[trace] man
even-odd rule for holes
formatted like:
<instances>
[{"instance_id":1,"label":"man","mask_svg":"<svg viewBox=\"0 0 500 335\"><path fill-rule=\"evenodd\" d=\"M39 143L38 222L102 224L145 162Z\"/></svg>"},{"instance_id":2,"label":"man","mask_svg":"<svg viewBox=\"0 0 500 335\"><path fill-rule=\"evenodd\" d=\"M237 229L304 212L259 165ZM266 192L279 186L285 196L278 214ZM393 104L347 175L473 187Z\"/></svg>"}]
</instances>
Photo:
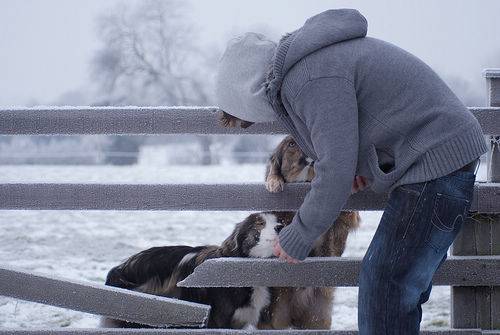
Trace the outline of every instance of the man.
<instances>
[{"instance_id":1,"label":"man","mask_svg":"<svg viewBox=\"0 0 500 335\"><path fill-rule=\"evenodd\" d=\"M303 151L315 161L316 176L311 184L311 189L290 225L281 230L275 249L276 255L290 262L304 260L314 242L335 220L350 194L352 182L363 176L375 192L390 192L388 203L373 239L363 260L359 286L358 319L360 334L418 334L421 317L421 304L428 300L433 275L443 261L470 207L478 157L488 150L479 123L434 71L413 55L389 43L366 36L368 22L358 11L349 9L327 11L308 19L300 29L284 36L277 45L260 34L249 33L230 42L220 62L216 91L219 107L229 114L247 122L263 122L278 121L289 131Z\"/></svg>"}]
</instances>

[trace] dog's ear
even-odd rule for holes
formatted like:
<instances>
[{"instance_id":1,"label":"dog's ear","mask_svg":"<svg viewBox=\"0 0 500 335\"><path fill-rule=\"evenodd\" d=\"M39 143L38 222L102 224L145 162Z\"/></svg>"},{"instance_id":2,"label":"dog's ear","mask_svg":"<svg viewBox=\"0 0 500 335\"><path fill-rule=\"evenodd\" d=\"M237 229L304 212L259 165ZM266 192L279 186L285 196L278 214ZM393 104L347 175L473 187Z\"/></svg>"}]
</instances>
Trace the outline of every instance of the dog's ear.
<instances>
[{"instance_id":1,"label":"dog's ear","mask_svg":"<svg viewBox=\"0 0 500 335\"><path fill-rule=\"evenodd\" d=\"M283 191L285 182L285 178L284 178L281 170L282 166L283 155L284 141L282 141L275 150L269 159L266 165L265 182L266 189L270 192L275 193Z\"/></svg>"},{"instance_id":2,"label":"dog's ear","mask_svg":"<svg viewBox=\"0 0 500 335\"><path fill-rule=\"evenodd\" d=\"M238 223L232 232L229 237L228 237L222 242L221 247L222 252L223 256L228 256L235 255L239 247L239 243L238 238L240 231L241 223Z\"/></svg>"},{"instance_id":3,"label":"dog's ear","mask_svg":"<svg viewBox=\"0 0 500 335\"><path fill-rule=\"evenodd\" d=\"M219 114L219 120L220 124L224 127L230 127L228 128L236 127L236 118L229 114L223 111L222 110Z\"/></svg>"},{"instance_id":4,"label":"dog's ear","mask_svg":"<svg viewBox=\"0 0 500 335\"><path fill-rule=\"evenodd\" d=\"M219 120L220 124L224 127L233 128L238 126L239 123L240 127L245 129L249 127L255 123L248 121L246 121L242 120L225 112L226 111L221 111L219 115Z\"/></svg>"},{"instance_id":5,"label":"dog's ear","mask_svg":"<svg viewBox=\"0 0 500 335\"><path fill-rule=\"evenodd\" d=\"M265 176L266 180L266 182L270 175L271 176L281 176L282 178L281 167L283 156L283 146L281 142L278 146L274 151L270 157L266 166L266 172Z\"/></svg>"}]
</instances>

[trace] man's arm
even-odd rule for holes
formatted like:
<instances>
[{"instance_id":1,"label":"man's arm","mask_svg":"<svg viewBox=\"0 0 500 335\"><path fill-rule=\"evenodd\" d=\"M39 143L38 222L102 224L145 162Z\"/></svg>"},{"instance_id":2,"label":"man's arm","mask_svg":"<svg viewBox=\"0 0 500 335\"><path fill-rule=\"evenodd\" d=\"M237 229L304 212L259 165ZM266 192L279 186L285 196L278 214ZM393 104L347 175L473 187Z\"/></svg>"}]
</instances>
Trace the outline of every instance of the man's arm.
<instances>
[{"instance_id":1,"label":"man's arm","mask_svg":"<svg viewBox=\"0 0 500 335\"><path fill-rule=\"evenodd\" d=\"M306 196L303 203L296 214L291 224L282 229L279 235L279 243L282 249L290 256L299 260L305 259L309 253L315 240L333 224L351 193L351 189L357 164L358 150L358 115L356 95L353 84L345 78L335 77L327 77L308 81L291 102L292 107L305 123L311 135L311 140L318 159L314 162L315 176L311 184L311 189Z\"/></svg>"}]
</instances>

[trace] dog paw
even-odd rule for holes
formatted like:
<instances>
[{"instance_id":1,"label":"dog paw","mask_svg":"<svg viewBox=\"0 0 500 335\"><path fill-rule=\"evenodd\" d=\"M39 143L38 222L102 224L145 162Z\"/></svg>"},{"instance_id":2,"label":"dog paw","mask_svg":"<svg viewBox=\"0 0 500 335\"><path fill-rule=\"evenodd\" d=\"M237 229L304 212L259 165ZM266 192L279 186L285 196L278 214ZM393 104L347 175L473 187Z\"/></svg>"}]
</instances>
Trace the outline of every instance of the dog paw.
<instances>
[{"instance_id":1,"label":"dog paw","mask_svg":"<svg viewBox=\"0 0 500 335\"><path fill-rule=\"evenodd\" d=\"M266 181L266 188L269 192L274 193L282 192L284 188L285 181L281 177L277 176L269 176Z\"/></svg>"}]
</instances>

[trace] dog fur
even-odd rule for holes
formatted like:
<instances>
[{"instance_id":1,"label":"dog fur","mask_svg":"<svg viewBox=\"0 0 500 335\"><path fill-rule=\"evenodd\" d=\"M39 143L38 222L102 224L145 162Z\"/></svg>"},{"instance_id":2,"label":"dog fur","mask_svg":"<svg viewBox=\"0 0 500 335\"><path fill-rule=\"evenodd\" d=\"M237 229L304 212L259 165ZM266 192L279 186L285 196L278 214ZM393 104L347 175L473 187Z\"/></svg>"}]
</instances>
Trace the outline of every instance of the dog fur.
<instances>
[{"instance_id":1,"label":"dog fur","mask_svg":"<svg viewBox=\"0 0 500 335\"><path fill-rule=\"evenodd\" d=\"M304 329L330 329L332 309L334 297L334 287L306 287L302 288L282 287L271 288L271 304L263 312L258 328L263 329L285 329L289 328ZM314 162L303 153L291 136L287 136L279 144L269 160L266 171L266 188L271 192L278 192L282 191L285 183L298 182L310 182L314 177ZM314 244L308 257L318 257L341 256L344 250L348 234L359 226L360 217L358 212L350 211L342 211L335 222Z\"/></svg>"},{"instance_id":2,"label":"dog fur","mask_svg":"<svg viewBox=\"0 0 500 335\"><path fill-rule=\"evenodd\" d=\"M261 311L269 305L271 298L269 289L264 287L222 288L191 288L177 287L176 284L193 272L195 267L210 258L229 257L271 257L273 253L273 245L281 228L292 220L294 212L264 212L252 214L243 221L237 224L230 236L219 246L210 245L193 247L184 245L156 247L140 252L130 257L126 261L110 270L107 276L106 285L162 296L174 298L211 305L211 310L208 322L208 328L244 328L256 326L260 318ZM145 326L116 320L104 319L101 326L131 327L143 327Z\"/></svg>"}]
</instances>

